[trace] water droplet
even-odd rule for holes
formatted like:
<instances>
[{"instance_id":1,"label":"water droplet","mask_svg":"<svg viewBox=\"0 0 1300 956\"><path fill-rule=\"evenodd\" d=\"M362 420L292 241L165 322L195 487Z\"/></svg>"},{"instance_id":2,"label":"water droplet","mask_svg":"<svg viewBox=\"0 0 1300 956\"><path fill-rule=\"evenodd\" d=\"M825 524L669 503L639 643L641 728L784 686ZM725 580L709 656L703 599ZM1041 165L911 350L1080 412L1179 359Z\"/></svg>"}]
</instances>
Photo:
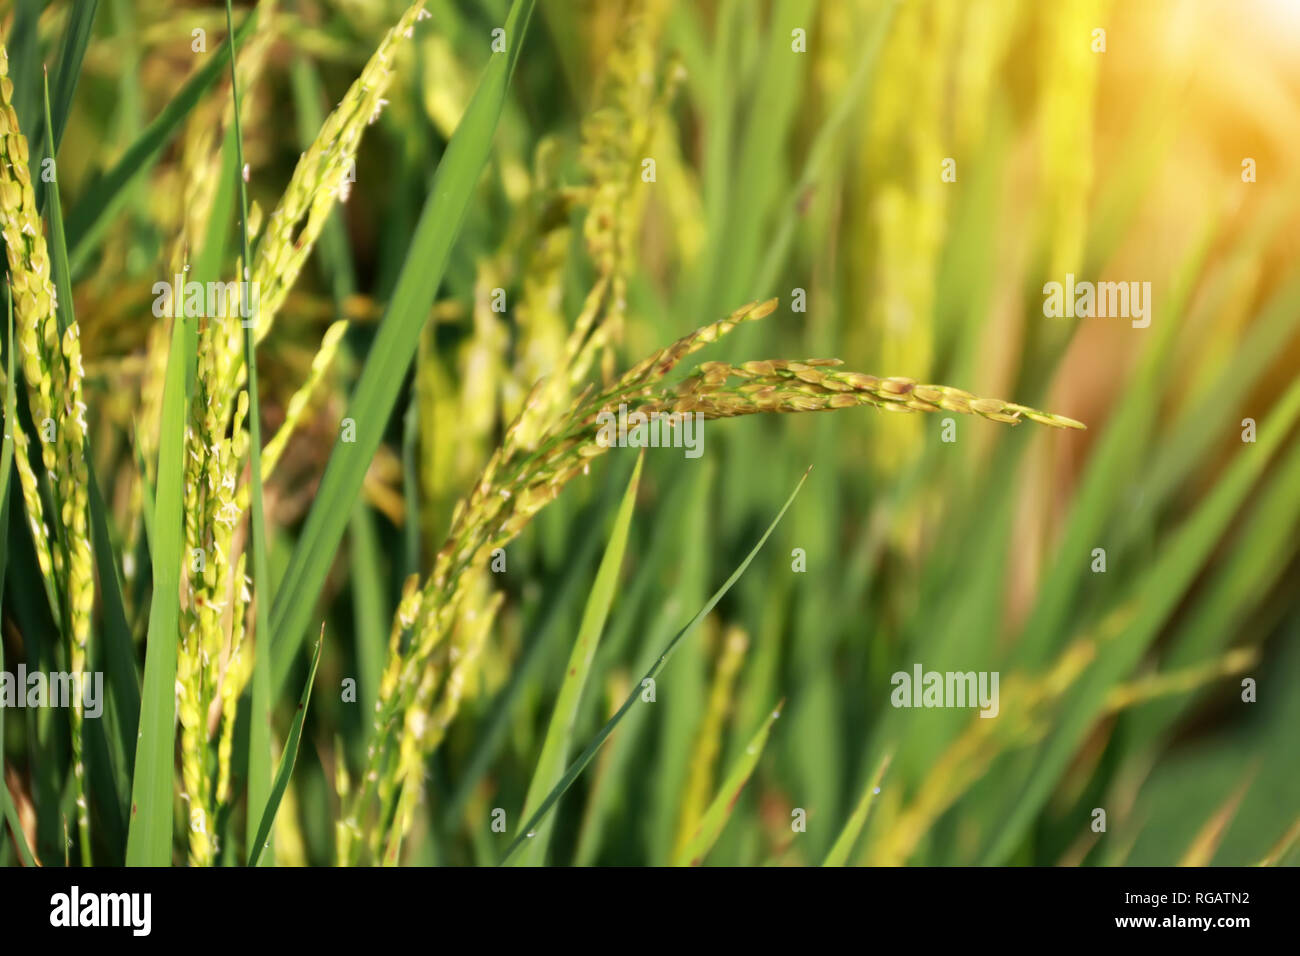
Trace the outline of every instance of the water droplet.
<instances>
[{"instance_id":1,"label":"water droplet","mask_svg":"<svg viewBox=\"0 0 1300 956\"><path fill-rule=\"evenodd\" d=\"M527 838L533 838L536 834L536 830L529 830L526 835Z\"/></svg>"}]
</instances>

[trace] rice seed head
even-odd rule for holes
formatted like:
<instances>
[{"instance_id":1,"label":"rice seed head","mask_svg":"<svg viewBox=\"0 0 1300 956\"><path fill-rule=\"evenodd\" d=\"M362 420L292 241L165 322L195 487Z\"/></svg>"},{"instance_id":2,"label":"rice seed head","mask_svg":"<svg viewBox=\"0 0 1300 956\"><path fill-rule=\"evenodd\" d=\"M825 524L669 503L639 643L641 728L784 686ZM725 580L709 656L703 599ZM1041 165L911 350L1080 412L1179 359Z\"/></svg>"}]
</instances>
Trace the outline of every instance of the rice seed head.
<instances>
[{"instance_id":1,"label":"rice seed head","mask_svg":"<svg viewBox=\"0 0 1300 956\"><path fill-rule=\"evenodd\" d=\"M54 491L56 528L61 529L59 553L52 558L56 577L62 565L62 581L70 642L68 665L72 672L84 672L94 601L94 583L88 523L88 474L85 452L87 425L81 387L84 374L77 324L73 323L60 335L50 260L28 164L29 150L12 104L13 86L8 77L8 52L0 43L0 232L4 236L14 303L15 328L34 424L42 430L48 422L54 425L54 441L42 441L42 459ZM81 734L83 700L77 695L71 709L71 734L78 824L84 861L89 859L89 824L85 800ZM25 502L31 510L35 500L19 467ZM34 520L38 512L28 510Z\"/></svg>"},{"instance_id":2,"label":"rice seed head","mask_svg":"<svg viewBox=\"0 0 1300 956\"><path fill-rule=\"evenodd\" d=\"M745 363L739 367L715 362L703 363L675 389L657 398L651 411L700 411L708 418L720 418L766 411L816 411L867 405L891 411L950 412L973 415L1012 426L1026 420L1056 428L1084 430L1087 426L1073 419L999 399L979 398L959 389L941 385L920 384L909 378L894 377L886 378L850 371L839 371L840 359L812 359L799 362L772 360ZM742 379L743 385L729 385L731 379Z\"/></svg>"},{"instance_id":3,"label":"rice seed head","mask_svg":"<svg viewBox=\"0 0 1300 956\"><path fill-rule=\"evenodd\" d=\"M949 409L1013 425L1027 419L1054 427L1082 428L1081 422L1015 404L973 397L961 390L841 370L838 359L761 360L737 366L707 361L676 385L660 385L664 376L688 356L729 333L738 325L773 313L777 299L745 305L723 319L696 330L634 366L609 389L592 397L590 389L571 402L566 413L540 429L541 418L530 423L537 431L525 445L517 434L546 383L539 383L467 497L458 505L448 538L436 556L432 573L417 593L410 581L393 628L390 655L381 684L375 738L366 777L376 777L382 812L370 826L382 828L386 819L395 829L385 835L372 828L369 843L374 852L393 853L408 825L410 793L427 752L441 740L442 732L426 733L436 711L430 674L446 672L447 661L435 664L491 552L516 537L535 515L608 448L597 440L599 413L624 404L647 415L701 413L708 420L771 412L788 413L866 406L907 412ZM375 787L359 790L351 817L360 815ZM454 715L454 693L442 703Z\"/></svg>"},{"instance_id":4,"label":"rice seed head","mask_svg":"<svg viewBox=\"0 0 1300 956\"><path fill-rule=\"evenodd\" d=\"M318 392L327 372L338 353L341 340L348 326L347 320L338 320L325 331L319 350L313 358L307 379L291 397L286 408L285 419L270 442L263 448L261 457L263 482L270 479L291 437L304 420L309 403Z\"/></svg>"},{"instance_id":5,"label":"rice seed head","mask_svg":"<svg viewBox=\"0 0 1300 956\"><path fill-rule=\"evenodd\" d=\"M424 0L413 2L387 34L334 111L329 115L313 143L301 157L277 207L270 215L253 256L252 274L261 294L256 338L260 341L269 332L274 316L296 280L349 176L353 173L357 151L365 128L376 120L387 100L383 99L392 78L392 60L424 9Z\"/></svg>"},{"instance_id":6,"label":"rice seed head","mask_svg":"<svg viewBox=\"0 0 1300 956\"><path fill-rule=\"evenodd\" d=\"M661 379L685 358L728 334L741 323L762 319L773 312L778 302L776 297L762 302L753 302L741 307L726 317L696 330L648 357L630 369L618 382L616 392L651 383Z\"/></svg>"},{"instance_id":7,"label":"rice seed head","mask_svg":"<svg viewBox=\"0 0 1300 956\"><path fill-rule=\"evenodd\" d=\"M28 517L31 535L36 551L39 568L50 592L57 595L59 587L50 544L50 537L44 517L44 508L37 479L28 455L29 440L16 419L12 422L6 422L5 428L13 430L14 450L14 463L18 473L20 487Z\"/></svg>"}]
</instances>

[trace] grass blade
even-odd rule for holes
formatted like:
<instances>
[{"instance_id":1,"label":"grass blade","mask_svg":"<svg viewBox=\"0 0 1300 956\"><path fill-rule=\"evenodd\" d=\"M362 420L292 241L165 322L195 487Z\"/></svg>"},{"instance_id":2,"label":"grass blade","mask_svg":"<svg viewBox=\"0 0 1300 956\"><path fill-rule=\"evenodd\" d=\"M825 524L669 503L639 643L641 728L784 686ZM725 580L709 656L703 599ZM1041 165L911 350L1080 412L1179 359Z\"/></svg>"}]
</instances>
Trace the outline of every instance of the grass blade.
<instances>
[{"instance_id":1,"label":"grass blade","mask_svg":"<svg viewBox=\"0 0 1300 956\"><path fill-rule=\"evenodd\" d=\"M66 27L56 75L53 102L52 150L49 155L53 155L60 145L67 123L86 50L90 39L98 6L98 0L83 0L72 7Z\"/></svg>"},{"instance_id":2,"label":"grass blade","mask_svg":"<svg viewBox=\"0 0 1300 956\"><path fill-rule=\"evenodd\" d=\"M271 632L268 626L267 598L270 592L270 580L265 543L266 537L261 458L261 427L255 336L259 317L255 314L244 321L244 354L249 402L250 526L255 602L255 649L248 755L248 819L251 865L260 865L280 798L287 783L286 761L290 772L296 756L297 740L287 747L280 763L285 780L276 779L277 792L270 785L270 734L271 706L270 672ZM248 281L251 260L248 236L248 212L247 185L243 175L244 163L235 47L238 38L233 28L230 0L226 0L227 34L233 101L233 130L240 201L243 280ZM299 733L311 682L309 678L294 729ZM251 832L255 818L262 821L255 836Z\"/></svg>"},{"instance_id":3,"label":"grass blade","mask_svg":"<svg viewBox=\"0 0 1300 956\"><path fill-rule=\"evenodd\" d=\"M355 441L335 444L314 503L272 607L271 628L274 635L273 688L282 687L364 480L397 399L472 194L489 155L493 136L534 6L533 0L515 0L505 26L508 50L493 57L441 160L395 289L349 404L348 417L355 422Z\"/></svg>"},{"instance_id":4,"label":"grass blade","mask_svg":"<svg viewBox=\"0 0 1300 956\"><path fill-rule=\"evenodd\" d=\"M829 867L839 867L845 865L867 820L875 796L892 759L892 753L887 753L878 766L844 828L821 865Z\"/></svg>"},{"instance_id":5,"label":"grass blade","mask_svg":"<svg viewBox=\"0 0 1300 956\"><path fill-rule=\"evenodd\" d=\"M303 726L318 665L324 637L324 626L322 625L321 636L316 645L307 681L302 693L269 796L265 804L251 849L248 866L253 867L263 865L263 858L269 846L271 829L294 768L299 750Z\"/></svg>"},{"instance_id":6,"label":"grass blade","mask_svg":"<svg viewBox=\"0 0 1300 956\"><path fill-rule=\"evenodd\" d=\"M741 576L766 542L802 488L811 470L811 466L803 475L766 531L738 567L694 617L668 642L661 654L611 719L605 724L585 750L578 756L507 849L501 863L507 862L523 841L527 838L579 775L640 697L645 681L652 680L662 671L679 643L703 618L707 616Z\"/></svg>"},{"instance_id":7,"label":"grass blade","mask_svg":"<svg viewBox=\"0 0 1300 956\"><path fill-rule=\"evenodd\" d=\"M622 565L644 459L643 451L638 457L617 514L612 532L585 607L578 634L572 649L541 752L528 790L523 813L526 817L562 775L581 699L604 628ZM541 827L525 854L520 854L517 863L521 865L538 865L544 862L550 831L550 827Z\"/></svg>"},{"instance_id":8,"label":"grass blade","mask_svg":"<svg viewBox=\"0 0 1300 956\"><path fill-rule=\"evenodd\" d=\"M674 865L698 866L714 845L721 834L741 793L760 758L775 720L779 718L784 700L774 708L736 761L702 818L695 834L688 842L674 861Z\"/></svg>"},{"instance_id":9,"label":"grass blade","mask_svg":"<svg viewBox=\"0 0 1300 956\"><path fill-rule=\"evenodd\" d=\"M52 107L47 88L45 109L41 118L42 126L34 127L34 135L30 145L34 154L32 167L42 167L42 158L56 156L67 122L98 5L98 0L86 0L74 5L66 25L55 77L55 90ZM46 184L43 178L33 183L40 208L46 209Z\"/></svg>"},{"instance_id":10,"label":"grass blade","mask_svg":"<svg viewBox=\"0 0 1300 956\"><path fill-rule=\"evenodd\" d=\"M131 816L127 847L127 865L166 866L171 861L175 678L179 632L179 595L182 546L183 445L189 397L185 387L185 350L188 320L178 313L174 322L165 376L156 498L150 543L154 587L151 600L139 732L133 778Z\"/></svg>"}]
</instances>

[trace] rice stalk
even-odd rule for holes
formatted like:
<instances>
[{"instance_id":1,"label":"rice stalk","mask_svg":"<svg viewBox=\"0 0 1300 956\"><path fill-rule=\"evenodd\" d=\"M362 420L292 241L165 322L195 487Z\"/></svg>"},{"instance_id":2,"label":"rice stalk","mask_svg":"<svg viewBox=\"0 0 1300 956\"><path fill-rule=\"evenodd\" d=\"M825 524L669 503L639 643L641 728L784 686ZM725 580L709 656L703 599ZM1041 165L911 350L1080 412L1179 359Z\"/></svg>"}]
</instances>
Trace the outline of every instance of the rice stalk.
<instances>
[{"instance_id":1,"label":"rice stalk","mask_svg":"<svg viewBox=\"0 0 1300 956\"><path fill-rule=\"evenodd\" d=\"M676 851L672 859L675 866L697 866L701 864L720 836L761 756L774 723L780 716L785 703L784 698L775 705L752 738L736 758L714 797L700 817L687 839Z\"/></svg>"},{"instance_id":2,"label":"rice stalk","mask_svg":"<svg viewBox=\"0 0 1300 956\"><path fill-rule=\"evenodd\" d=\"M649 418L698 412L707 420L762 413L830 410L864 405L902 412L947 410L1014 425L1025 419L1058 428L1084 428L1074 420L1012 403L975 397L959 389L834 370L838 360L748 362L739 367L709 362L677 385L664 387L660 381L682 360L746 322L762 318L776 309L776 299L750 304L656 352L633 367L605 391L592 397L590 388L572 400L565 416L547 415L552 405L527 403L484 468L471 493L458 505L448 537L417 600L408 592L395 622L389 658L383 673L368 767L347 820L360 831L374 790L381 795L381 811L370 824L370 846L392 845L402 826L389 811L397 792L421 786L424 758L443 736L431 719L440 672L435 655L447 637L474 578L483 571L492 550L506 546L574 478L589 471L591 460L608 451L597 424L598 415L624 404ZM394 740L402 740L401 759L394 759ZM547 382L535 387L533 397L546 393Z\"/></svg>"}]
</instances>

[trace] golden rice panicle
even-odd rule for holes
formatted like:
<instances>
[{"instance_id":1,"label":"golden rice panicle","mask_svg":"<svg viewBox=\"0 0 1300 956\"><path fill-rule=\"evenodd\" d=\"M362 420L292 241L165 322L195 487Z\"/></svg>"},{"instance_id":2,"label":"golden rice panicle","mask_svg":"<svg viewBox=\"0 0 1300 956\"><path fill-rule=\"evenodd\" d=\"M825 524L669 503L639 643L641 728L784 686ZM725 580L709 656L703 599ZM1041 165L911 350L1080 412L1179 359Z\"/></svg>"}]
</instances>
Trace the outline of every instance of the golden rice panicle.
<instances>
[{"instance_id":1,"label":"golden rice panicle","mask_svg":"<svg viewBox=\"0 0 1300 956\"><path fill-rule=\"evenodd\" d=\"M60 336L56 312L57 303L49 256L28 164L28 147L12 105L13 86L8 77L8 52L0 45L0 213L15 304L16 330L33 420L42 435L42 457L55 494L55 516L62 546L53 564L57 575L62 564L66 614L65 628L70 636L69 665L71 672L84 672L94 599L94 584L88 524L88 474L85 452L87 426L82 392L83 368L77 324L73 323ZM77 815L83 862L88 862L90 853L88 812L84 796L84 769L81 757L82 699L75 696L72 708L72 743ZM54 441L44 440L48 426L53 426Z\"/></svg>"},{"instance_id":2,"label":"golden rice panicle","mask_svg":"<svg viewBox=\"0 0 1300 956\"><path fill-rule=\"evenodd\" d=\"M244 646L245 629L245 616L251 593L246 571L246 553L241 552L236 562L232 600L230 649L221 683L221 725L218 749L218 778L216 801L219 806L229 803L231 796L231 762L233 751L233 738L239 700L251 676L252 668L252 656Z\"/></svg>"},{"instance_id":3,"label":"golden rice panicle","mask_svg":"<svg viewBox=\"0 0 1300 956\"><path fill-rule=\"evenodd\" d=\"M583 378L596 352L604 347L606 380L612 378L613 353L609 346L621 340L626 309L627 277L648 191L641 188L642 163L684 72L675 63L660 82L657 58L667 5L659 0L630 0L621 9L617 39L606 61L606 71L599 102L582 124L580 159L588 184L574 191L589 208L583 224L583 237L598 276L609 281L607 304L601 320L574 362ZM580 322L574 329L575 336L586 338L587 331Z\"/></svg>"},{"instance_id":4,"label":"golden rice panicle","mask_svg":"<svg viewBox=\"0 0 1300 956\"><path fill-rule=\"evenodd\" d=\"M571 331L565 337L560 307L570 244L566 218L538 237L525 274L523 296L517 311L524 334L515 371L516 386L505 408L510 417L518 414L523 390L542 380L542 386L530 392L512 436L520 448L534 449L540 436L568 412L573 390L585 382L598 355L605 354L605 381L613 379L611 346L622 340L627 294L627 276L641 226L647 192L640 181L643 164L684 71L672 64L661 80L657 52L667 6L660 0L633 0L618 9L617 39L605 63L605 74L597 104L582 122L579 162L584 182L566 189L550 189L552 149L539 148L536 165L540 199L562 206L587 206L581 229L584 243L595 270L595 279Z\"/></svg>"},{"instance_id":5,"label":"golden rice panicle","mask_svg":"<svg viewBox=\"0 0 1300 956\"><path fill-rule=\"evenodd\" d=\"M649 414L699 412L712 419L770 412L814 411L868 405L905 411L932 411L945 408L1012 424L1027 419L1056 427L1084 427L1072 420L1011 403L975 398L957 389L840 371L836 359L758 361L739 366L709 361L677 385L659 386L660 380L684 358L724 336L741 323L768 316L777 306L774 299L744 306L723 319L696 330L637 364L608 390L592 397L589 389L569 403L565 414L547 423L544 414L536 419L536 442L525 445L517 435L548 383L539 383L470 492L457 507L449 533L424 587L416 592L410 579L394 622L365 777L348 814L346 862L353 862L364 831L371 853L392 863L413 817L411 808L428 751L437 746L459 703L459 685L452 675L444 679L441 704L434 707L435 693L444 674L454 675L456 664L472 667L479 656L478 645L446 648L447 638L466 624L465 609L479 606L472 593L483 579L484 556L514 539L537 513L610 446L598 440L597 414L622 400ZM378 792L378 815L367 815L369 801Z\"/></svg>"},{"instance_id":6,"label":"golden rice panicle","mask_svg":"<svg viewBox=\"0 0 1300 956\"><path fill-rule=\"evenodd\" d=\"M532 385L563 364L570 332L564 309L564 292L570 259L572 228L567 217L556 215L547 220L545 211L567 209L567 201L557 183L559 146L554 138L546 138L536 147L531 198L537 220L530 223L526 252L520 271L520 294L514 312L519 331L519 341L511 376L501 390L502 417L511 421L517 416Z\"/></svg>"},{"instance_id":7,"label":"golden rice panicle","mask_svg":"<svg viewBox=\"0 0 1300 956\"><path fill-rule=\"evenodd\" d=\"M16 416L5 418L4 426L5 434L12 438L14 447L14 464L19 476L19 484L28 518L29 528L39 567L48 594L52 596L58 593L59 587L55 572L54 557L50 545L50 535L45 522L44 507L37 478L29 458L29 439ZM0 386L7 387L7 379L4 370L0 367ZM59 608L55 605L52 609L58 623Z\"/></svg>"},{"instance_id":8,"label":"golden rice panicle","mask_svg":"<svg viewBox=\"0 0 1300 956\"><path fill-rule=\"evenodd\" d=\"M322 339L320 348L313 358L307 379L291 397L286 408L285 419L270 442L263 448L261 456L263 482L270 479L292 435L303 422L310 402L319 390L320 386L339 351L340 343L349 326L346 320L338 320L327 329Z\"/></svg>"},{"instance_id":9,"label":"golden rice panicle","mask_svg":"<svg viewBox=\"0 0 1300 956\"><path fill-rule=\"evenodd\" d=\"M378 816L369 823L367 844L374 858L390 865L397 861L402 839L411 827L422 786L426 758L441 742L479 668L483 651L504 595L492 592L485 569L477 566L458 578L450 598L438 594L427 598L414 588L419 579L412 577L398 615L403 623L394 627L394 641L402 633L413 631L407 652L390 656L391 680L385 681L376 729L364 785L350 811L347 841L350 849L361 832L356 822L370 793L377 791L380 805ZM426 604L428 612L421 616L416 600ZM340 860L352 863L351 857L341 852Z\"/></svg>"},{"instance_id":10,"label":"golden rice panicle","mask_svg":"<svg viewBox=\"0 0 1300 956\"><path fill-rule=\"evenodd\" d=\"M33 421L39 430L47 420L53 420L55 384L53 366L58 360L59 337L55 312L56 295L29 170L27 141L19 129L17 117L12 105L13 86L7 75L8 64L7 51L0 45L0 212L14 301L15 330ZM51 442L43 442L42 455L46 468L53 476L57 471L56 450Z\"/></svg>"},{"instance_id":11,"label":"golden rice panicle","mask_svg":"<svg viewBox=\"0 0 1300 956\"><path fill-rule=\"evenodd\" d=\"M50 594L58 594L58 585L54 568L49 535L44 516L44 509L37 478L32 467L28 453L29 439L16 419L4 422L6 430L11 430L14 443L14 463L18 472L20 486L29 521L29 527L36 552L39 567Z\"/></svg>"},{"instance_id":12,"label":"golden rice panicle","mask_svg":"<svg viewBox=\"0 0 1300 956\"><path fill-rule=\"evenodd\" d=\"M87 525L87 477L84 450L87 427L82 391L83 367L77 326L73 323L62 336L59 332L56 312L57 300L48 252L30 174L27 142L20 130L12 104L13 86L7 75L7 50L0 44L0 226L5 242L15 314L15 331L34 424L42 436L42 459L56 495L56 521L64 530L66 571L75 655L84 648L93 598L90 547ZM54 435L53 441L44 439L51 425ZM55 558L56 572L63 562Z\"/></svg>"},{"instance_id":13,"label":"golden rice panicle","mask_svg":"<svg viewBox=\"0 0 1300 956\"><path fill-rule=\"evenodd\" d=\"M387 865L396 864L402 838L411 828L424 780L427 755L440 744L478 667L482 651L504 598L503 592L492 592L487 573L482 569L477 569L466 576L461 611L438 667L426 667L408 707L390 785L395 799L394 822L388 835L383 860ZM439 687L436 678L443 674L447 675Z\"/></svg>"},{"instance_id":14,"label":"golden rice panicle","mask_svg":"<svg viewBox=\"0 0 1300 956\"><path fill-rule=\"evenodd\" d=\"M392 78L391 62L403 39L411 37L417 20L428 17L423 0L413 3L387 34L335 110L327 118L315 140L300 159L280 203L270 215L253 255L252 280L257 283L260 299L257 337L260 341L269 330L274 317L297 278L312 249L336 200L346 200L355 167L355 159L364 129L376 120L387 102L383 97Z\"/></svg>"},{"instance_id":15,"label":"golden rice panicle","mask_svg":"<svg viewBox=\"0 0 1300 956\"><path fill-rule=\"evenodd\" d=\"M764 318L774 311L778 303L776 297L762 302L753 302L739 308L726 317L697 329L665 348L653 354L634 366L620 378L614 391L616 393L660 380L685 358L728 334L739 324Z\"/></svg>"},{"instance_id":16,"label":"golden rice panicle","mask_svg":"<svg viewBox=\"0 0 1300 956\"><path fill-rule=\"evenodd\" d=\"M731 417L765 411L780 412L814 411L868 405L890 411L923 412L945 411L968 414L1011 425L1027 420L1057 428L1083 429L1087 427L1073 419L997 399L977 398L966 391L948 386L920 384L911 379L899 377L883 378L858 372L838 370L839 359L810 359L802 361L780 360L749 361L738 367L716 362L706 362L663 397L654 410L702 412L707 418ZM729 384L733 378L741 380L741 384Z\"/></svg>"},{"instance_id":17,"label":"golden rice panicle","mask_svg":"<svg viewBox=\"0 0 1300 956\"><path fill-rule=\"evenodd\" d=\"M199 320L195 397L190 404L190 420L186 435L185 474L185 527L187 548L186 605L177 672L182 730L182 779L185 797L190 801L190 861L195 865L210 865L217 847L211 824L217 814L208 772L208 718L217 697L226 635L225 622L233 588L240 582L231 578L235 530L242 512L236 501L237 476L240 469L236 453L243 448L242 423L246 400L242 395L234 413L234 438L226 440L226 425L230 412L223 381L233 343L228 328L238 324L209 317Z\"/></svg>"}]
</instances>

